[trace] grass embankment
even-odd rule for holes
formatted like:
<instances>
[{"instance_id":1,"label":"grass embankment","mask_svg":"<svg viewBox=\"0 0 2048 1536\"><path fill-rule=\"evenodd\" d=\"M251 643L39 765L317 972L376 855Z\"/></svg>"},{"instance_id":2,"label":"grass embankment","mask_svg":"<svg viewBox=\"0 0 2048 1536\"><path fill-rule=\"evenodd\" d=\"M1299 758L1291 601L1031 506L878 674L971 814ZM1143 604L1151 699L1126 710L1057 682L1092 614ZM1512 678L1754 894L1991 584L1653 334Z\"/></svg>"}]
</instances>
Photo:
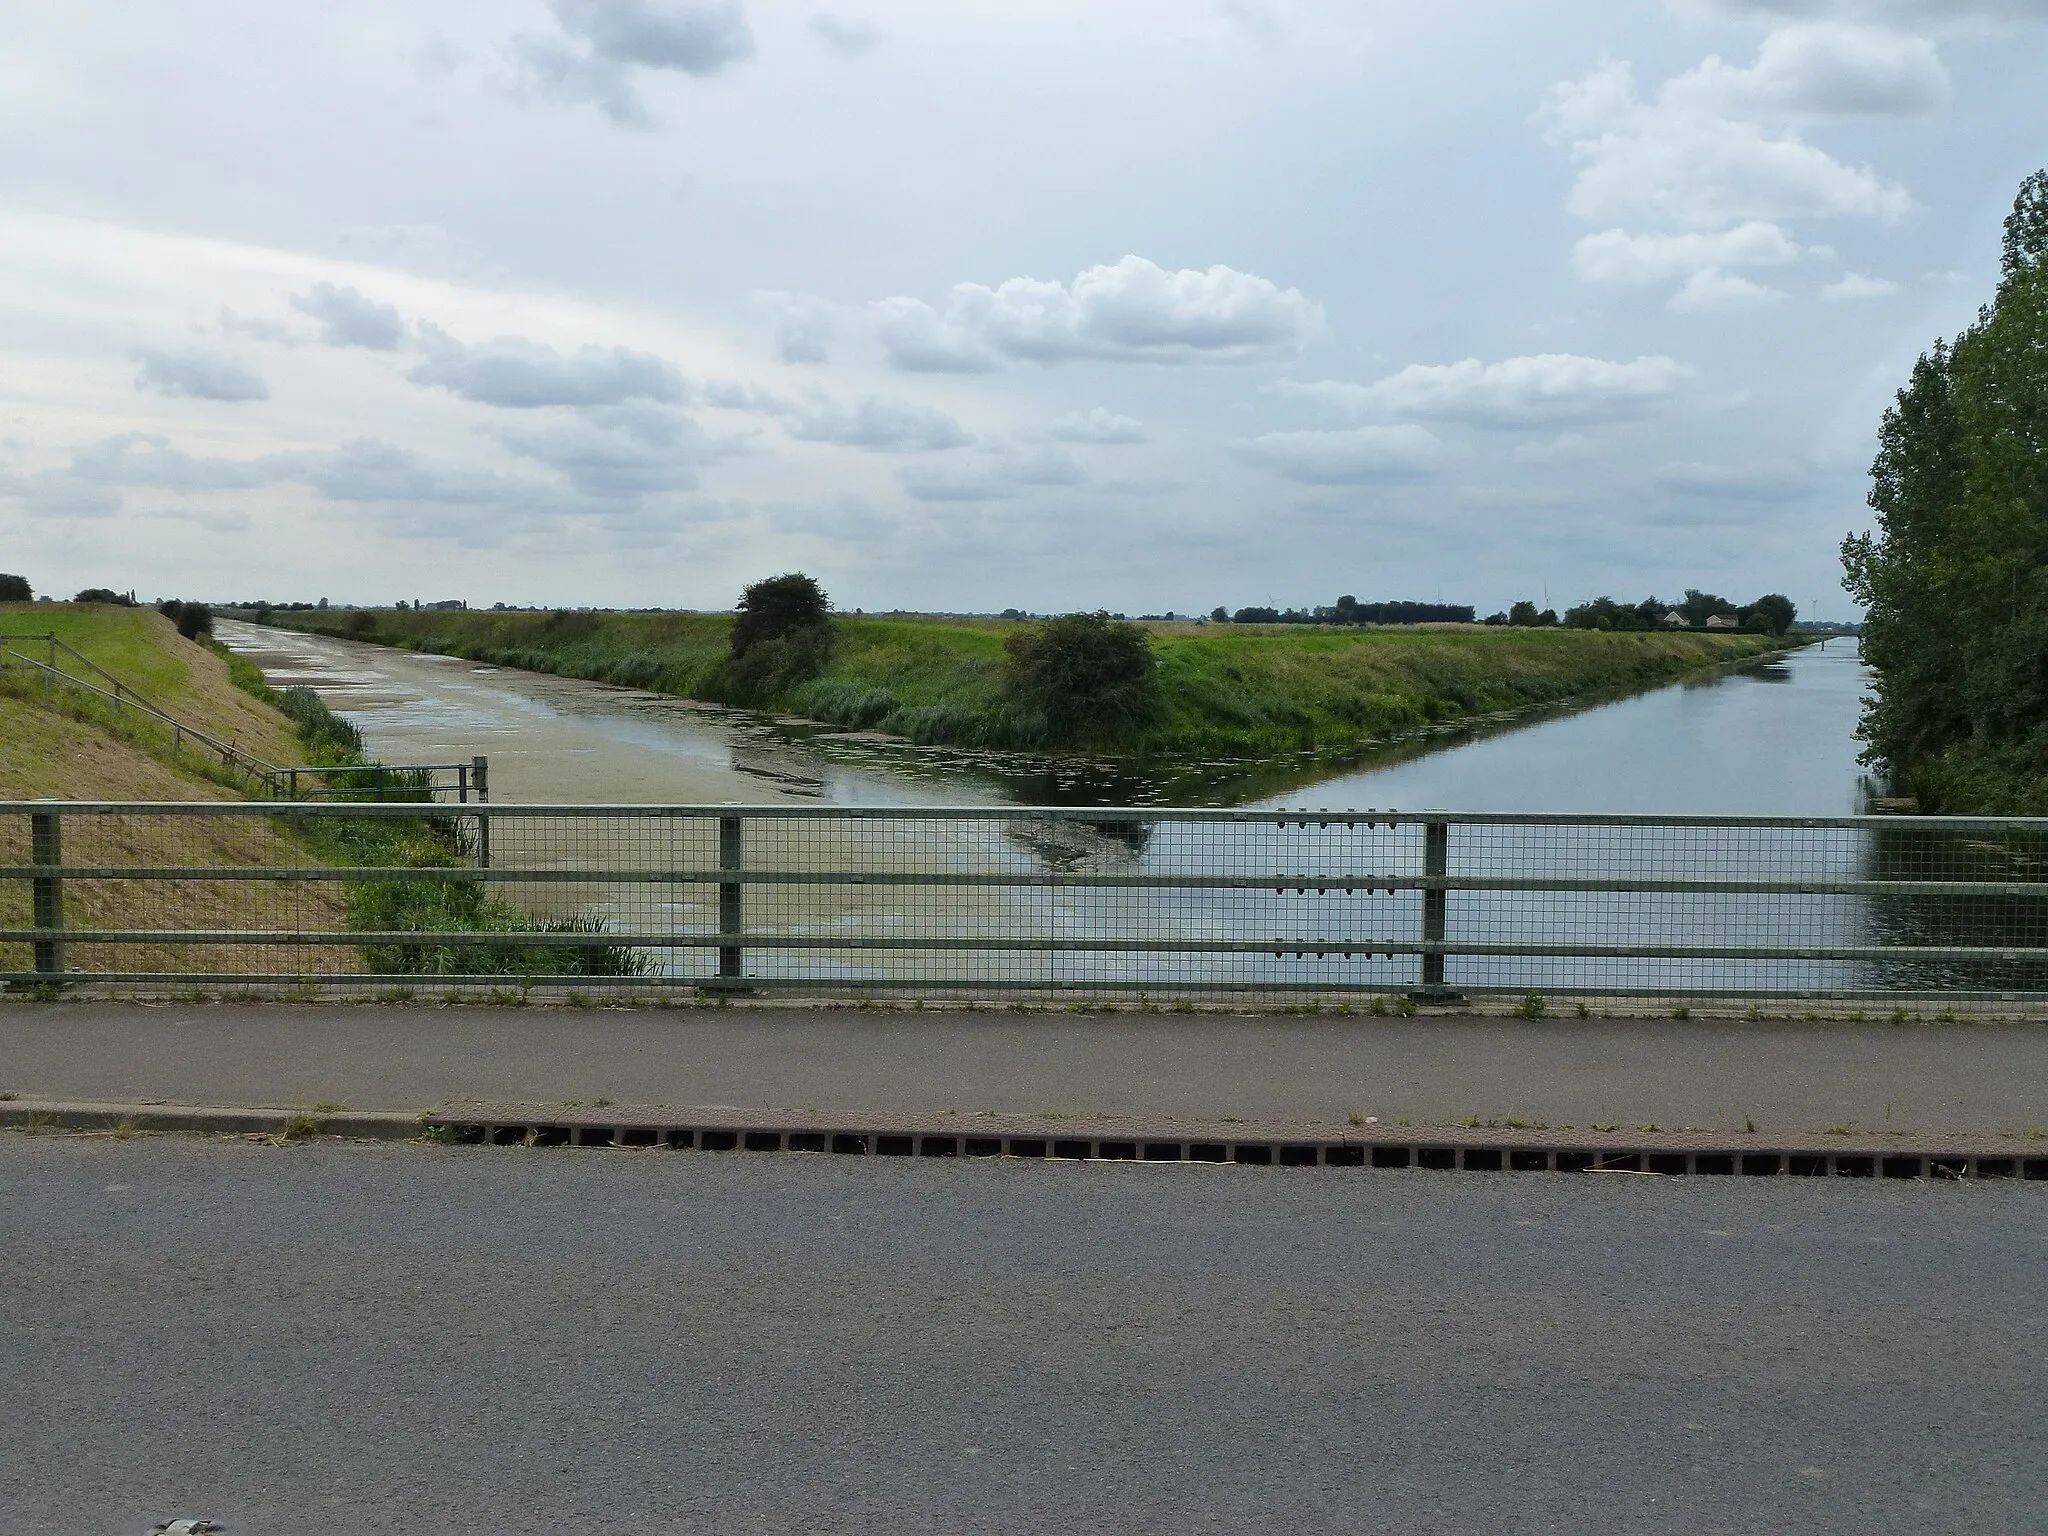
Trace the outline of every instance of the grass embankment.
<instances>
[{"instance_id":1,"label":"grass embankment","mask_svg":"<svg viewBox=\"0 0 2048 1536\"><path fill-rule=\"evenodd\" d=\"M1165 703L1162 721L1127 744L1136 756L1260 758L1298 752L1341 752L1401 738L1429 727L1593 696L1648 688L1783 645L1759 634L1636 633L1443 626L1368 628L1155 624L1149 627ZM1003 639L1019 626L1013 621L925 617L835 617L833 654L822 673L755 698L739 695L727 664L731 616L690 614L445 612L304 610L270 615L270 623L496 664L786 712L855 729L872 729L927 744L1030 748L1041 744L1021 736L1002 692Z\"/></svg>"},{"instance_id":2,"label":"grass embankment","mask_svg":"<svg viewBox=\"0 0 2048 1536\"><path fill-rule=\"evenodd\" d=\"M55 635L170 715L277 766L365 763L360 736L308 689L273 692L253 663L177 634L174 624L152 610L106 605L0 604L0 635ZM238 798L252 792L251 781L155 720L16 665L0 669L0 799L179 801ZM421 887L410 882L73 881L65 885L67 921L78 928L269 928L526 932L596 930L592 921L542 922L523 916L472 879ZM367 820L68 817L64 849L67 864L277 867L304 863L437 869L467 863L467 830L445 816ZM588 951L503 945L402 945L331 951L375 974L632 974L640 957L617 947ZM165 971L263 969L261 951L241 946L94 946L73 942L66 958L73 969ZM0 926L27 926L30 897L24 882L0 883ZM0 863L29 861L27 819L13 816L0 831ZM0 945L0 969L26 969L28 945ZM43 659L35 646L16 641L14 648Z\"/></svg>"}]
</instances>

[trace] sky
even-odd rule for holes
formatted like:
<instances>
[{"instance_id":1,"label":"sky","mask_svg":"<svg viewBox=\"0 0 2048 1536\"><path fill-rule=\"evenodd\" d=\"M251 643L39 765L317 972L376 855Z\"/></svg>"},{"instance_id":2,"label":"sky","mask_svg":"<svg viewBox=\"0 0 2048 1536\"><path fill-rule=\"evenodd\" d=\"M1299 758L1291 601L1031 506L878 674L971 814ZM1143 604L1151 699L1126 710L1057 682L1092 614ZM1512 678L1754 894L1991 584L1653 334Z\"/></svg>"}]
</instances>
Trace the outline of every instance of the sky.
<instances>
[{"instance_id":1,"label":"sky","mask_svg":"<svg viewBox=\"0 0 2048 1536\"><path fill-rule=\"evenodd\" d=\"M2000 224L2022 177L2048 162L2048 0L1030 0L831 0L833 9L755 0L353 0L346 6L0 1L0 566L61 597L88 585L210 600L728 607L749 580L802 568L847 609L1169 612L1382 599L1563 606L1597 595L1786 592L1807 616L1851 618L1835 548L1858 527L1879 417L1919 351L1968 324L1995 288Z\"/></svg>"}]
</instances>

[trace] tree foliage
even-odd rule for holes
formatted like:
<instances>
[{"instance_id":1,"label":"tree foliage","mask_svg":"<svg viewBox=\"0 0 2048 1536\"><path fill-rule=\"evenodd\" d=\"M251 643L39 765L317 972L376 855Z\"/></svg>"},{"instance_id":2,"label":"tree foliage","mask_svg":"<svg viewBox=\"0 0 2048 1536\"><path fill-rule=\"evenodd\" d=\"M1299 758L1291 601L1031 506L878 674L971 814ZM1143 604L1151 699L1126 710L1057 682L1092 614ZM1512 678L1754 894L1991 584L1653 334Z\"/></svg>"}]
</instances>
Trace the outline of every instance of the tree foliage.
<instances>
[{"instance_id":1,"label":"tree foliage","mask_svg":"<svg viewBox=\"0 0 2048 1536\"><path fill-rule=\"evenodd\" d=\"M28 579L19 575L0 573L0 601L27 602L33 600L33 592Z\"/></svg>"},{"instance_id":2,"label":"tree foliage","mask_svg":"<svg viewBox=\"0 0 2048 1536\"><path fill-rule=\"evenodd\" d=\"M1862 651L1877 678L1859 730L1867 761L1887 768L1931 805L1954 810L2048 810L2048 170L2027 177L2006 222L1998 293L1971 328L1921 357L1882 422L1869 497L1877 528L1843 541L1844 585L1866 608Z\"/></svg>"},{"instance_id":3,"label":"tree foliage","mask_svg":"<svg viewBox=\"0 0 2048 1536\"><path fill-rule=\"evenodd\" d=\"M828 596L814 579L802 573L787 573L753 583L745 589L738 603L730 644L732 658L741 658L757 645L808 630L821 629L827 624L830 608Z\"/></svg>"},{"instance_id":4,"label":"tree foliage","mask_svg":"<svg viewBox=\"0 0 2048 1536\"><path fill-rule=\"evenodd\" d=\"M1052 746L1112 745L1128 741L1161 718L1164 709L1156 659L1143 629L1102 612L1068 614L1013 633L1005 639L1005 693L1014 714L1043 723L1043 741Z\"/></svg>"}]
</instances>

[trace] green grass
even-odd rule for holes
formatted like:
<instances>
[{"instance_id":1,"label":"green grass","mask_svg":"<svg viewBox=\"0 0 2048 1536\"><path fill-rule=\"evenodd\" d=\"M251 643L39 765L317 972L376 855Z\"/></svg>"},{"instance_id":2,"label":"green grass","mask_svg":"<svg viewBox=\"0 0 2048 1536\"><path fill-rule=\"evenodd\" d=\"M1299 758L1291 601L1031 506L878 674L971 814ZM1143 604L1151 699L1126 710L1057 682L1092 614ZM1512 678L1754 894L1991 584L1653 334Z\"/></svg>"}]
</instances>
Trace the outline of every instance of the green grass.
<instances>
[{"instance_id":1,"label":"green grass","mask_svg":"<svg viewBox=\"0 0 2048 1536\"><path fill-rule=\"evenodd\" d=\"M1416 735L1429 729L1587 697L1639 690L1776 648L1779 642L1755 635L1492 629L1460 626L1379 629L1168 624L1151 627L1166 709L1161 723L1123 745L1134 755L1167 758L1266 758L1289 753L1342 751ZM1017 626L995 619L839 616L832 621L837 643L826 671L766 701L774 709L854 729L875 729L923 744L987 747L1034 747L1006 706L1002 685L1003 638ZM274 613L273 623L502 665L733 703L724 670L731 616L696 614L327 611Z\"/></svg>"}]
</instances>

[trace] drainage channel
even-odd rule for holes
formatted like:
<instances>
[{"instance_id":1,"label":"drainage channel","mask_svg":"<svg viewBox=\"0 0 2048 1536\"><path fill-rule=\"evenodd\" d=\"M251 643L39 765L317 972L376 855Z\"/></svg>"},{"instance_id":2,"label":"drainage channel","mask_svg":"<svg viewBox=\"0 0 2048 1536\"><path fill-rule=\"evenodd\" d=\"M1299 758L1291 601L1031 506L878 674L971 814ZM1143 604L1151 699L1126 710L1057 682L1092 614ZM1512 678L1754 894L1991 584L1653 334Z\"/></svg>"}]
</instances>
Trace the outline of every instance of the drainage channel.
<instances>
[{"instance_id":1,"label":"drainage channel","mask_svg":"<svg viewBox=\"0 0 2048 1536\"><path fill-rule=\"evenodd\" d=\"M1941 1154L1823 1150L1690 1150L1671 1148L1450 1145L1425 1141L1353 1142L1147 1139L749 1128L430 1120L427 1130L439 1140L461 1145L662 1149L716 1153L737 1151L859 1156L1213 1164L1287 1168L1310 1167L1499 1172L1619 1173L1674 1176L2008 1179L2048 1181L2048 1158L1971 1153Z\"/></svg>"}]
</instances>

